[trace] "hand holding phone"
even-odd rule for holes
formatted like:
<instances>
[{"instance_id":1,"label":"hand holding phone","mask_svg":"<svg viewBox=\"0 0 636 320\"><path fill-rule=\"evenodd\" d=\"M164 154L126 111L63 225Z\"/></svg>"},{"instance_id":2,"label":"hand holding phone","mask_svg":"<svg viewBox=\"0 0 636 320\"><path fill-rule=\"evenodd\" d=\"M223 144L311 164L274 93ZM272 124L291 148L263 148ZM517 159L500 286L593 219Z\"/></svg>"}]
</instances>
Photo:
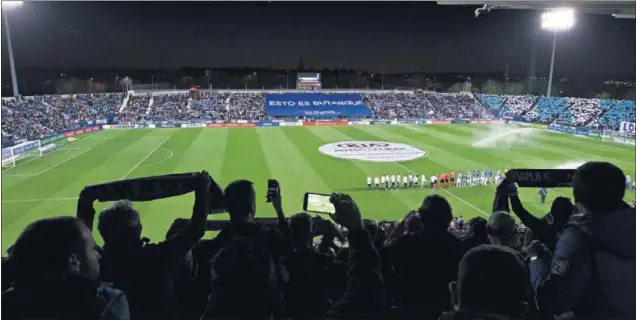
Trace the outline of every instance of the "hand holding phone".
<instances>
[{"instance_id":1,"label":"hand holding phone","mask_svg":"<svg viewBox=\"0 0 636 320\"><path fill-rule=\"evenodd\" d=\"M266 198L266 202L272 202L276 199L280 200L280 186L278 181L274 179L269 179L268 182L267 187Z\"/></svg>"},{"instance_id":2,"label":"hand holding phone","mask_svg":"<svg viewBox=\"0 0 636 320\"><path fill-rule=\"evenodd\" d=\"M330 201L331 195L315 193L311 193L307 192L309 193L305 193L303 204L303 210L308 212L312 212L322 214L335 214L335 209L334 205Z\"/></svg>"}]
</instances>

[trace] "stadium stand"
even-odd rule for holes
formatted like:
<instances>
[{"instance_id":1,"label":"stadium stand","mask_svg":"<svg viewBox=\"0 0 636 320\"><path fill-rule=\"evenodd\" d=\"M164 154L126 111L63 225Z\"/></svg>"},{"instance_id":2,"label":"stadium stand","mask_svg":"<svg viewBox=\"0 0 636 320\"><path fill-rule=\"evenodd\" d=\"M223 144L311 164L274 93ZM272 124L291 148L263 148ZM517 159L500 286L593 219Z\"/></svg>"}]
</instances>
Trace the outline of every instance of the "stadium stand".
<instances>
[{"instance_id":1,"label":"stadium stand","mask_svg":"<svg viewBox=\"0 0 636 320\"><path fill-rule=\"evenodd\" d=\"M195 98L180 92L153 94L146 93L131 95L126 105L122 106L125 95L117 93L62 96L52 95L2 100L2 135L13 135L19 139L78 127L82 122L106 119L118 121L223 120L256 120L268 118L264 100L268 93L256 91L212 91L199 93ZM506 117L544 124L554 123L580 127L617 129L621 121L631 122L636 116L636 106L633 101L619 100L607 100L555 97L477 95L403 91L364 91L359 92L376 119L476 119Z\"/></svg>"}]
</instances>

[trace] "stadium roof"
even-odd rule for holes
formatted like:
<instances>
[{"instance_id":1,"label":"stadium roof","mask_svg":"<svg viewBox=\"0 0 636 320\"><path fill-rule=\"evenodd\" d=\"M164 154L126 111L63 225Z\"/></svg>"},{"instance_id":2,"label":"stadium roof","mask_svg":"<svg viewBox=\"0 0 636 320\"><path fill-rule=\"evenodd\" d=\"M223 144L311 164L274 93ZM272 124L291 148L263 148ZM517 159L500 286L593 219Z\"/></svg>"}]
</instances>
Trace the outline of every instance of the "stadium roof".
<instances>
[{"instance_id":1,"label":"stadium roof","mask_svg":"<svg viewBox=\"0 0 636 320\"><path fill-rule=\"evenodd\" d=\"M504 1L454 0L437 0L438 5L468 5L485 6L482 12L486 12L492 9L514 9L537 10L543 10L562 7L571 7L580 12L612 15L616 18L627 18L636 19L636 1L632 0L605 1L593 0L559 1L550 0L546 1L510 1L512 0Z\"/></svg>"}]
</instances>

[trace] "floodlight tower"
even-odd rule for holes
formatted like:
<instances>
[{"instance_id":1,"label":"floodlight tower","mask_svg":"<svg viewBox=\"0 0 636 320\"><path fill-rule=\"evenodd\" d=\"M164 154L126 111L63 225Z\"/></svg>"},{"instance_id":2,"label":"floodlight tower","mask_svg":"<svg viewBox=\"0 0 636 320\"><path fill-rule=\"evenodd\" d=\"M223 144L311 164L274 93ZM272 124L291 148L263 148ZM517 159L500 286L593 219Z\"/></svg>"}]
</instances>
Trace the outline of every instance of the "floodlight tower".
<instances>
[{"instance_id":1,"label":"floodlight tower","mask_svg":"<svg viewBox=\"0 0 636 320\"><path fill-rule=\"evenodd\" d=\"M15 7L21 6L23 2L21 1L1 1L2 16L2 20L4 20L4 26L6 30L7 38L7 44L9 56L12 81L13 96L15 97L19 96L17 77L15 67L14 57L9 26L5 10Z\"/></svg>"},{"instance_id":2,"label":"floodlight tower","mask_svg":"<svg viewBox=\"0 0 636 320\"><path fill-rule=\"evenodd\" d=\"M553 77L553 73L557 36L557 32L560 31L569 29L573 26L575 21L574 10L569 8L561 8L559 9L554 9L544 13L541 16L541 28L553 32L553 44L548 83L547 93L546 96L550 98Z\"/></svg>"}]
</instances>

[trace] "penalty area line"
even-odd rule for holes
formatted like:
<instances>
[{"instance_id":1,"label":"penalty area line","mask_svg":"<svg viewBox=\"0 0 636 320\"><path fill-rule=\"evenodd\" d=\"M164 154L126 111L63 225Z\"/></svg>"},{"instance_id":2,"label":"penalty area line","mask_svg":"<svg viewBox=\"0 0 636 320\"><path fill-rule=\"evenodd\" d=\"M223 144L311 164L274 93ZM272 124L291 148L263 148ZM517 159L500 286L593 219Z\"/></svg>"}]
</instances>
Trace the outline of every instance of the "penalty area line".
<instances>
[{"instance_id":1,"label":"penalty area line","mask_svg":"<svg viewBox=\"0 0 636 320\"><path fill-rule=\"evenodd\" d=\"M157 165L166 161L170 160L174 155L174 154L171 150L163 148L159 148L158 150L162 150L167 151L170 155L167 157L161 160L154 163L145 164L138 167L140 168Z\"/></svg>"},{"instance_id":2,"label":"penalty area line","mask_svg":"<svg viewBox=\"0 0 636 320\"><path fill-rule=\"evenodd\" d=\"M165 143L172 137L168 136L144 157L135 165L123 176L118 180L123 180L129 176L133 171L140 167L141 164L147 159L155 152Z\"/></svg>"},{"instance_id":3,"label":"penalty area line","mask_svg":"<svg viewBox=\"0 0 636 320\"><path fill-rule=\"evenodd\" d=\"M490 215L467 201L456 195L444 189L440 188L439 190L443 191L444 192L454 198L465 204L487 217ZM412 173L414 173L415 172L408 168L397 162L394 162L396 165Z\"/></svg>"}]
</instances>

